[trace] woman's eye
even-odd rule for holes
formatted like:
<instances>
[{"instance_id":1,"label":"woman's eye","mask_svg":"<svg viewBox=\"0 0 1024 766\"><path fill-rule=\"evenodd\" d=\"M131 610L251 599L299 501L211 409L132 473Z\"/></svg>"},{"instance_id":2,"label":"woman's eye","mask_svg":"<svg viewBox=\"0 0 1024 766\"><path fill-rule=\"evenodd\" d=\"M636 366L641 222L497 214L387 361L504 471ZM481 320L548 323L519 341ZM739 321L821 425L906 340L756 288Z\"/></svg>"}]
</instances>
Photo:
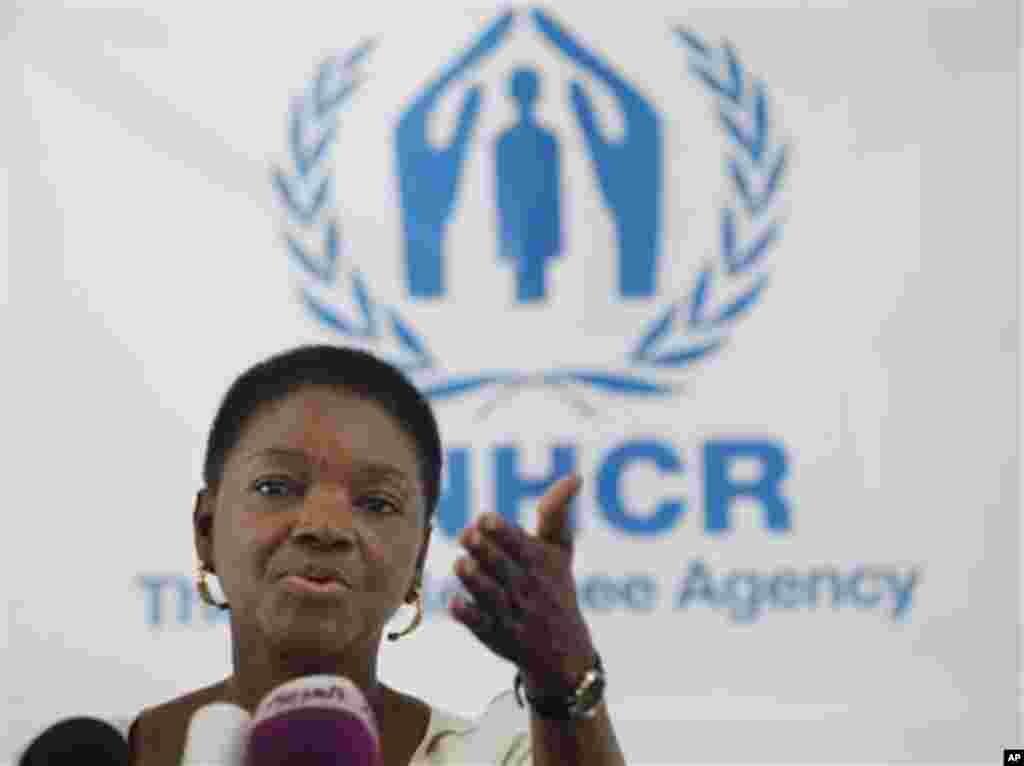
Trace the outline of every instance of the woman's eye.
<instances>
[{"instance_id":1,"label":"woman's eye","mask_svg":"<svg viewBox=\"0 0 1024 766\"><path fill-rule=\"evenodd\" d=\"M282 479L261 479L254 484L254 489L257 493L266 497L283 497L293 490L293 483Z\"/></svg>"},{"instance_id":2,"label":"woman's eye","mask_svg":"<svg viewBox=\"0 0 1024 766\"><path fill-rule=\"evenodd\" d=\"M394 513L399 511L397 504L387 497L377 496L370 496L361 499L360 502L366 508L375 513Z\"/></svg>"}]
</instances>

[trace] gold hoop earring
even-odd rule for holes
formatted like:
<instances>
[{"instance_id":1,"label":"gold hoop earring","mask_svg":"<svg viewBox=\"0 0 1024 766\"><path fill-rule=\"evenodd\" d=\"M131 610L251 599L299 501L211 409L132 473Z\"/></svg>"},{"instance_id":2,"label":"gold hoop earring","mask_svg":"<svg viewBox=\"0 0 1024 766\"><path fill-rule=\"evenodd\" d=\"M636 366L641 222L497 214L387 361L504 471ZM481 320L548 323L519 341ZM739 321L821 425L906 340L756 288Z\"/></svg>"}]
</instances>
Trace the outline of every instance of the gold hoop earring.
<instances>
[{"instance_id":1,"label":"gold hoop earring","mask_svg":"<svg viewBox=\"0 0 1024 766\"><path fill-rule=\"evenodd\" d=\"M206 574L210 571L202 562L198 566L198 573L196 587L202 601L221 610L226 610L230 608L228 602L218 602L213 597L206 581Z\"/></svg>"},{"instance_id":2,"label":"gold hoop earring","mask_svg":"<svg viewBox=\"0 0 1024 766\"><path fill-rule=\"evenodd\" d=\"M388 633L387 637L389 641L396 641L414 631L422 622L423 611L421 587L418 583L414 586L416 613L410 625L398 632L392 632Z\"/></svg>"}]
</instances>

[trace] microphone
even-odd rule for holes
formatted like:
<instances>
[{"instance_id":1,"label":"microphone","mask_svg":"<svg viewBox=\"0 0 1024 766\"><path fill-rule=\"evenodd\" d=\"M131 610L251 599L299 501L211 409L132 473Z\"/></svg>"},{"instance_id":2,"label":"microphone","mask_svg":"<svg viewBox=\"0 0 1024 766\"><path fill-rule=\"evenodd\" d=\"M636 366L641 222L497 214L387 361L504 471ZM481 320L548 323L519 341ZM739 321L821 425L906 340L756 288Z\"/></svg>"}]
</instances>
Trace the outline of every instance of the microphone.
<instances>
[{"instance_id":1,"label":"microphone","mask_svg":"<svg viewBox=\"0 0 1024 766\"><path fill-rule=\"evenodd\" d=\"M207 766L223 764L227 766L241 766L244 742L251 716L239 706L227 703L213 703L202 707L193 714L189 723L182 762L182 766L203 764Z\"/></svg>"},{"instance_id":2,"label":"microphone","mask_svg":"<svg viewBox=\"0 0 1024 766\"><path fill-rule=\"evenodd\" d=\"M25 750L17 762L18 766L79 766L87 763L93 766L129 766L130 752L128 743L114 726L98 719L89 717L74 717L58 722L36 737Z\"/></svg>"},{"instance_id":3,"label":"microphone","mask_svg":"<svg viewBox=\"0 0 1024 766\"><path fill-rule=\"evenodd\" d=\"M361 690L350 679L329 675L314 675L293 680L274 689L261 702L253 717L244 751L244 766L278 766L283 763L292 766L381 766L382 762L378 725L374 714Z\"/></svg>"}]
</instances>

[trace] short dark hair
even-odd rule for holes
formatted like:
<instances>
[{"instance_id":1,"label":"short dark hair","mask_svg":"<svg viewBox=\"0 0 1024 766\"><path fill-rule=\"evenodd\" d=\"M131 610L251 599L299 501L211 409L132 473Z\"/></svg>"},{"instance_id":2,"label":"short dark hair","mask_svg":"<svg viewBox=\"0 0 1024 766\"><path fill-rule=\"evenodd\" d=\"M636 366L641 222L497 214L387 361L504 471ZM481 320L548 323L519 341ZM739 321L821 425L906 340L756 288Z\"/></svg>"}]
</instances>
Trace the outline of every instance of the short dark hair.
<instances>
[{"instance_id":1,"label":"short dark hair","mask_svg":"<svg viewBox=\"0 0 1024 766\"><path fill-rule=\"evenodd\" d=\"M442 465L442 448L437 422L428 401L399 369L369 353L351 348L328 345L305 345L283 352L256 364L240 375L229 388L216 413L207 441L203 470L203 479L207 487L217 492L229 453L237 444L247 423L255 411L264 405L281 400L300 389L311 386L322 386L340 389L371 400L382 406L414 441L427 504L426 519L431 520L439 497Z\"/></svg>"}]
</instances>

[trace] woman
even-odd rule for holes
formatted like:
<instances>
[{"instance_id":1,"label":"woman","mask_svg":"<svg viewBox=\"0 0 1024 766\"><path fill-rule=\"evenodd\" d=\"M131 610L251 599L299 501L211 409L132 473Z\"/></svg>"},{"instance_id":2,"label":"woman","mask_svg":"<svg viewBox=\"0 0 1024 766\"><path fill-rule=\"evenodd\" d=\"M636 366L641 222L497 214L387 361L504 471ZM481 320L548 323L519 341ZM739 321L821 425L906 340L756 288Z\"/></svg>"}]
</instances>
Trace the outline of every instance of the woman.
<instances>
[{"instance_id":1,"label":"woman","mask_svg":"<svg viewBox=\"0 0 1024 766\"><path fill-rule=\"evenodd\" d=\"M474 603L454 598L450 610L486 647L517 666L516 699L521 681L530 711L528 733L475 725L377 681L377 656L384 626L405 601L418 609L412 626L388 639L406 636L420 623L421 584L440 487L442 452L436 421L427 402L399 371L364 352L327 346L306 346L271 358L246 371L228 390L212 425L193 517L195 544L200 563L199 592L212 603L205 574L218 575L230 615L233 673L223 681L144 711L130 724L129 739L135 765L179 766L190 716L212 702L233 702L251 713L269 691L290 679L318 673L345 676L360 686L377 718L385 765L457 763L455 752L482 754L494 763L573 764L624 764L603 700L600 661L577 603L571 569L572 543L568 531L568 505L580 485L577 477L561 479L541 500L537 535L531 535L489 513L474 521L459 538L468 551L455 567Z\"/></svg>"}]
</instances>

